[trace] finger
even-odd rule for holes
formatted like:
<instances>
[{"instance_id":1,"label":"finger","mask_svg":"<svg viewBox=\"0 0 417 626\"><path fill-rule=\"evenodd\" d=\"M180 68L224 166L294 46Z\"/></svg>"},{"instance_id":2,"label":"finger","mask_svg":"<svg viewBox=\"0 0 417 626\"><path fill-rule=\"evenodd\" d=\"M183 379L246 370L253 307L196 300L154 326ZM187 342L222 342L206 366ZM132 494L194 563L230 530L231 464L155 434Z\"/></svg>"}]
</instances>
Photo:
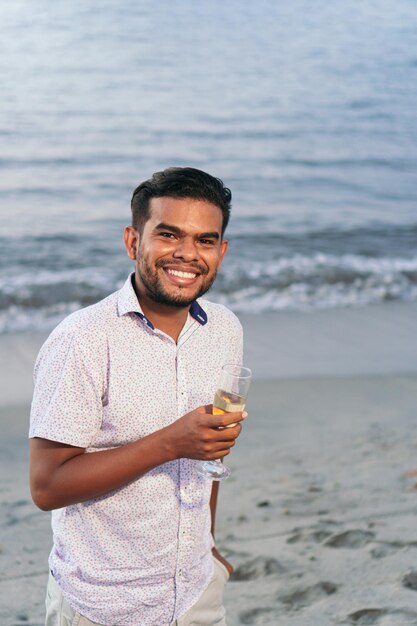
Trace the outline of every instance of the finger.
<instances>
[{"instance_id":1,"label":"finger","mask_svg":"<svg viewBox=\"0 0 417 626\"><path fill-rule=\"evenodd\" d=\"M206 454L218 454L223 451L232 448L235 444L235 439L225 441L219 441L213 440L209 443L204 446Z\"/></svg>"},{"instance_id":2,"label":"finger","mask_svg":"<svg viewBox=\"0 0 417 626\"><path fill-rule=\"evenodd\" d=\"M206 458L215 459L220 459L229 454L232 450L233 446L225 446L223 445L211 450L208 450L204 453L206 454Z\"/></svg>"},{"instance_id":3,"label":"finger","mask_svg":"<svg viewBox=\"0 0 417 626\"><path fill-rule=\"evenodd\" d=\"M235 440L239 435L241 433L242 427L240 424L236 424L228 427L220 427L214 431L215 433L213 440L221 442L222 441L226 442Z\"/></svg>"},{"instance_id":4,"label":"finger","mask_svg":"<svg viewBox=\"0 0 417 626\"><path fill-rule=\"evenodd\" d=\"M234 440L213 442L212 449L219 450L232 448L235 444L235 439L232 439Z\"/></svg>"},{"instance_id":5,"label":"finger","mask_svg":"<svg viewBox=\"0 0 417 626\"><path fill-rule=\"evenodd\" d=\"M215 460L222 459L226 456L230 454L230 449L223 449L218 451L210 453L206 456L207 460Z\"/></svg>"},{"instance_id":6,"label":"finger","mask_svg":"<svg viewBox=\"0 0 417 626\"><path fill-rule=\"evenodd\" d=\"M237 425L237 423L235 422L233 423L228 425L224 427L219 427L219 429L227 428L231 428ZM243 412L242 415L242 421L246 419L248 415L246 412Z\"/></svg>"},{"instance_id":7,"label":"finger","mask_svg":"<svg viewBox=\"0 0 417 626\"><path fill-rule=\"evenodd\" d=\"M231 413L227 413L218 415L212 415L211 426L217 429L220 425L222 427L227 427L233 424L238 423L245 419L242 412L235 412Z\"/></svg>"}]
</instances>

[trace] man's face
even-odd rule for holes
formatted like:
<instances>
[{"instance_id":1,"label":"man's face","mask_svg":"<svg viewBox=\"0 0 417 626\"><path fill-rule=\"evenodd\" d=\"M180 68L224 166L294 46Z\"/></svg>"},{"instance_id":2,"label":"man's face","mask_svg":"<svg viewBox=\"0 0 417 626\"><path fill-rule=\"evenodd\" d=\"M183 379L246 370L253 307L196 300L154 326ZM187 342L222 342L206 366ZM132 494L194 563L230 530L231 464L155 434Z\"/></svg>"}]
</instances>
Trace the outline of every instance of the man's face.
<instances>
[{"instance_id":1,"label":"man's face","mask_svg":"<svg viewBox=\"0 0 417 626\"><path fill-rule=\"evenodd\" d=\"M212 285L227 249L227 242L221 240L222 223L223 219L221 209L207 201L188 198L161 197L150 199L150 218L145 224L141 235L130 226L125 231L125 241L129 257L136 260L135 280L139 296L150 299L155 303L183 308L189 306L191 302L205 293Z\"/></svg>"}]
</instances>

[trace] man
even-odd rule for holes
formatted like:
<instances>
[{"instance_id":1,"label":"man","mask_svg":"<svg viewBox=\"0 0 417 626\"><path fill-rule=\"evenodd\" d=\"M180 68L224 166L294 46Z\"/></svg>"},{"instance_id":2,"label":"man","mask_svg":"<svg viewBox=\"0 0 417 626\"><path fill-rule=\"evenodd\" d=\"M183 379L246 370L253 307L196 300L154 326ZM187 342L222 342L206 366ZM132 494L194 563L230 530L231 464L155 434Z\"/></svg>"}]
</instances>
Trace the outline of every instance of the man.
<instances>
[{"instance_id":1,"label":"man","mask_svg":"<svg viewBox=\"0 0 417 626\"><path fill-rule=\"evenodd\" d=\"M34 501L42 510L52 510L54 545L49 560L51 572L47 594L47 626L99 624L105 626L199 626L225 625L222 588L232 568L214 549L213 531L218 486L196 473L199 462L227 456L239 435L245 414L211 415L211 405L221 368L226 363L242 362L242 331L237 318L224 307L198 299L211 287L228 247L223 235L229 218L231 194L220 180L194 168L171 168L155 174L135 190L132 199L132 225L125 228L124 239L128 255L135 263L135 271L120 290L94 305L70 315L52 333L41 350L35 367L35 389L31 415L31 490Z\"/></svg>"}]
</instances>

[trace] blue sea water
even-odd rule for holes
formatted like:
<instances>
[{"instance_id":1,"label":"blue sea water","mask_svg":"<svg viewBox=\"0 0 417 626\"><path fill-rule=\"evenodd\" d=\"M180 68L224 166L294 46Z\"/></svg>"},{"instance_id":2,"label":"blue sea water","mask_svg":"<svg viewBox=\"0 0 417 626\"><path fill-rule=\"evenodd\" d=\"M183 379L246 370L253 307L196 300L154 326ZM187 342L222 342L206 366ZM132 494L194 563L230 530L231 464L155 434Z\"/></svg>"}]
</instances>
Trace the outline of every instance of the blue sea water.
<instances>
[{"instance_id":1,"label":"blue sea water","mask_svg":"<svg viewBox=\"0 0 417 626\"><path fill-rule=\"evenodd\" d=\"M345 0L341 2L294 0L289 3L274 0L211 2L130 0L51 2L45 0L18 1L0 4L0 332L48 328L68 312L95 301L119 287L130 268L121 241L123 225L128 222L131 190L142 180L170 165L192 165L222 178L233 191L233 218L229 230L230 252L211 296L238 311L253 311L358 306L376 301L417 300L417 4L412 0Z\"/></svg>"}]
</instances>

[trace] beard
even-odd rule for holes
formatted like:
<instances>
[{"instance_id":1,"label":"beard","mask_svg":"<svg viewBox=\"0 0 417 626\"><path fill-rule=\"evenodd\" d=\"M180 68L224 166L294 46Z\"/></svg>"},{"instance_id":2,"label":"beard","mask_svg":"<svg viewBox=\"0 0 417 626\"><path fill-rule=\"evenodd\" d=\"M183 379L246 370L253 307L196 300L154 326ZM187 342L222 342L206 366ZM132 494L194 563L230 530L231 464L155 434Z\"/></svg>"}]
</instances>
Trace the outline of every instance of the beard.
<instances>
[{"instance_id":1,"label":"beard","mask_svg":"<svg viewBox=\"0 0 417 626\"><path fill-rule=\"evenodd\" d=\"M145 289L147 297L156 303L179 308L184 308L190 306L192 302L206 293L211 287L215 280L217 274L216 270L210 277L206 268L198 265L189 265L190 271L194 270L198 272L205 278L200 286L192 296L181 294L181 290L186 288L177 285L178 294L174 295L163 285L157 270L174 264L168 262L160 261L155 264L156 267L154 271L144 257L140 257L137 261L137 269L142 283Z\"/></svg>"}]
</instances>

